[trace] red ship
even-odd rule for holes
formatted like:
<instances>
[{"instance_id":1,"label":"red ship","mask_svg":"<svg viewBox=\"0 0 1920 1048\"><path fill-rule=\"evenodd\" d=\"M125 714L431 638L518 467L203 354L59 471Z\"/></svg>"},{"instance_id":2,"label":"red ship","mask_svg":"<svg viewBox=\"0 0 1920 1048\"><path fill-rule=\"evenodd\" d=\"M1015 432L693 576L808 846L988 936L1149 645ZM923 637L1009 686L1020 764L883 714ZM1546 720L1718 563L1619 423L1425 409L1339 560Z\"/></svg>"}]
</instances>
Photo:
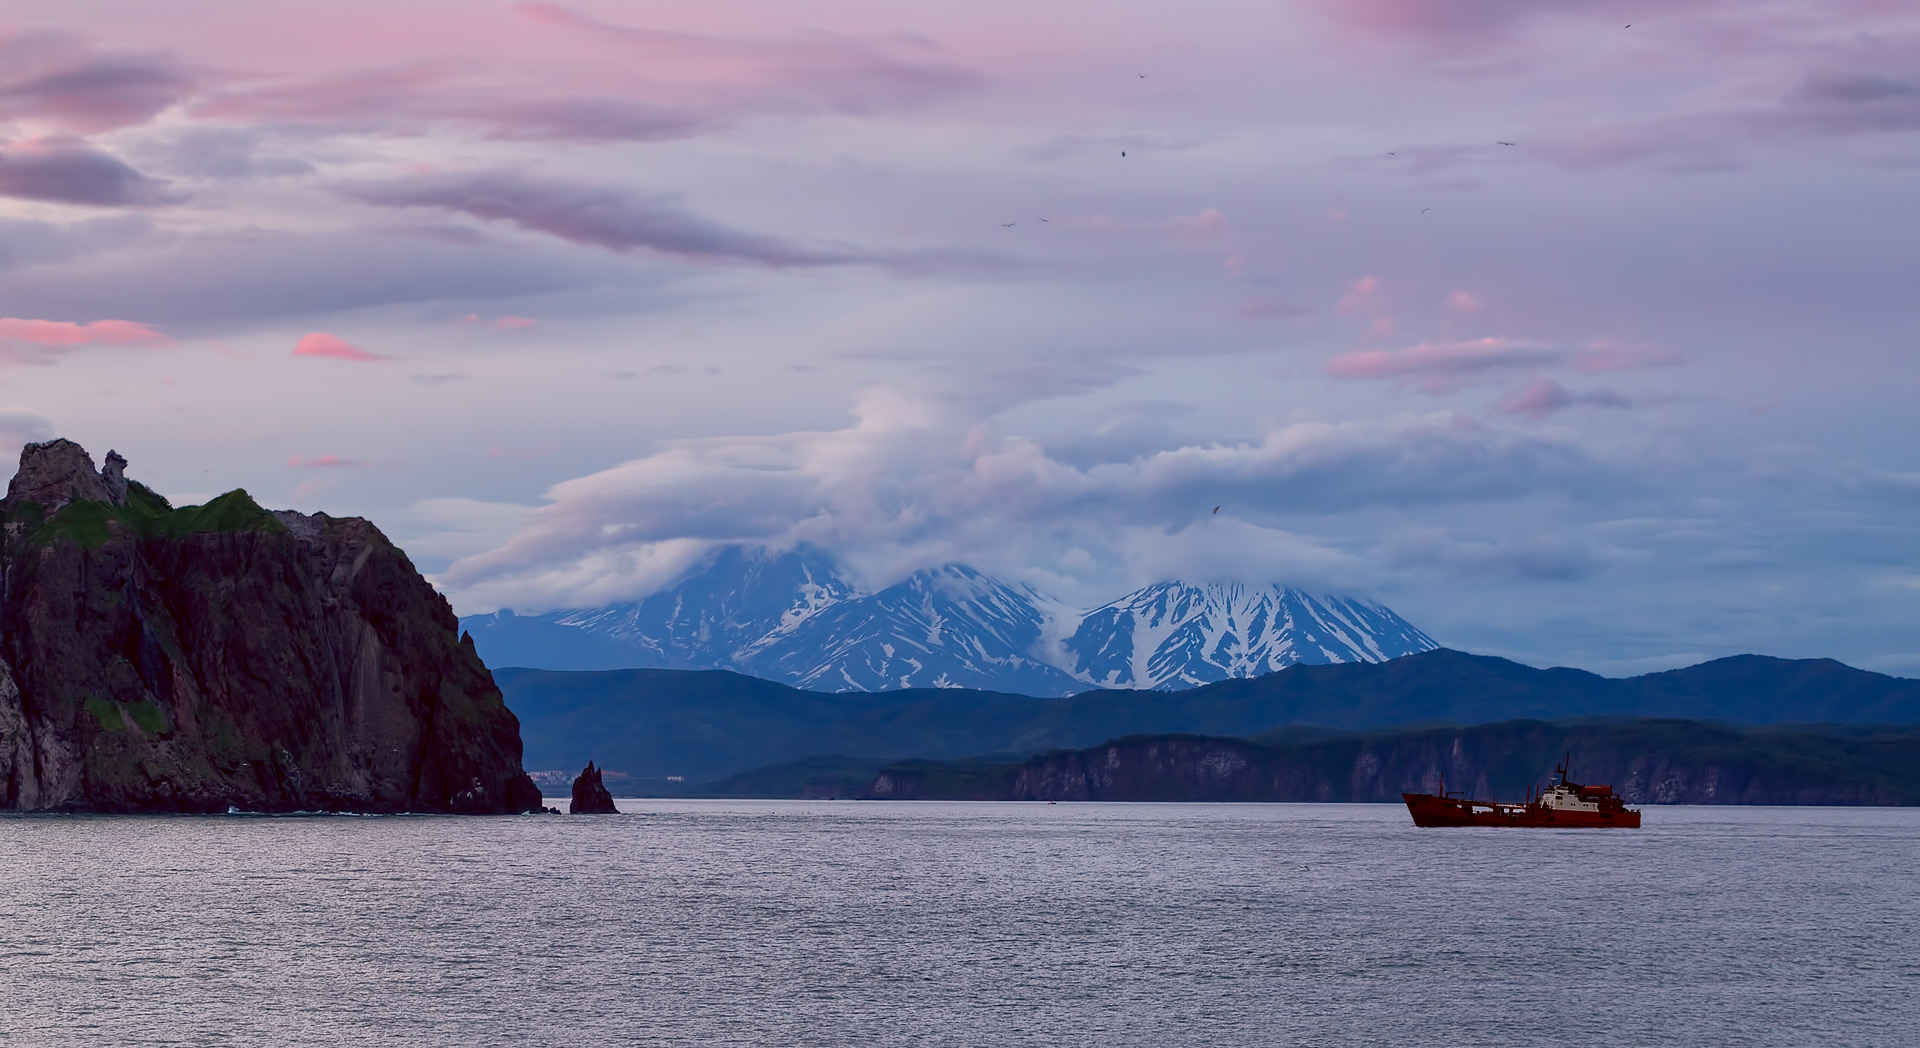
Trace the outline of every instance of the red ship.
<instances>
[{"instance_id":1,"label":"red ship","mask_svg":"<svg viewBox=\"0 0 1920 1048\"><path fill-rule=\"evenodd\" d=\"M1523 803L1467 800L1445 791L1443 782L1441 795L1402 793L1416 827L1486 826L1568 828L1640 828L1641 811L1627 808L1623 799L1614 793L1609 785L1584 785L1568 780L1568 762L1564 760L1555 770L1559 778L1549 789L1532 795Z\"/></svg>"}]
</instances>

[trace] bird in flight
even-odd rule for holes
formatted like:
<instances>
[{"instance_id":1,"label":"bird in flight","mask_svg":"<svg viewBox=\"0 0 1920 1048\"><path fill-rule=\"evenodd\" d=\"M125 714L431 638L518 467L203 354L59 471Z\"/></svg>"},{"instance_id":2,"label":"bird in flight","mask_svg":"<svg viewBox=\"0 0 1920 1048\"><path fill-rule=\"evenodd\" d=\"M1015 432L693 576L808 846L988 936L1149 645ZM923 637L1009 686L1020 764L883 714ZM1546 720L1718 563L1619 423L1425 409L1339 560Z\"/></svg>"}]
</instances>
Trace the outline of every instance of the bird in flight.
<instances>
[{"instance_id":1,"label":"bird in flight","mask_svg":"<svg viewBox=\"0 0 1920 1048\"><path fill-rule=\"evenodd\" d=\"M1003 228L1009 228L1013 227L1017 223L1011 222L1006 223L1001 224Z\"/></svg>"},{"instance_id":2,"label":"bird in flight","mask_svg":"<svg viewBox=\"0 0 1920 1048\"><path fill-rule=\"evenodd\" d=\"M1424 214L1431 210L1429 208L1423 208L1420 213Z\"/></svg>"},{"instance_id":3,"label":"bird in flight","mask_svg":"<svg viewBox=\"0 0 1920 1048\"><path fill-rule=\"evenodd\" d=\"M1120 153L1121 157L1126 158L1127 154L1123 149Z\"/></svg>"},{"instance_id":4,"label":"bird in flight","mask_svg":"<svg viewBox=\"0 0 1920 1048\"><path fill-rule=\"evenodd\" d=\"M1516 143L1509 141L1498 141L1496 145L1505 146L1514 146Z\"/></svg>"},{"instance_id":5,"label":"bird in flight","mask_svg":"<svg viewBox=\"0 0 1920 1048\"><path fill-rule=\"evenodd\" d=\"M1217 515L1221 508L1221 506L1216 505L1212 511L1213 515Z\"/></svg>"},{"instance_id":6,"label":"bird in flight","mask_svg":"<svg viewBox=\"0 0 1920 1048\"><path fill-rule=\"evenodd\" d=\"M1045 223L1049 223L1048 219L1044 217L1038 217L1037 215L1039 221Z\"/></svg>"}]
</instances>

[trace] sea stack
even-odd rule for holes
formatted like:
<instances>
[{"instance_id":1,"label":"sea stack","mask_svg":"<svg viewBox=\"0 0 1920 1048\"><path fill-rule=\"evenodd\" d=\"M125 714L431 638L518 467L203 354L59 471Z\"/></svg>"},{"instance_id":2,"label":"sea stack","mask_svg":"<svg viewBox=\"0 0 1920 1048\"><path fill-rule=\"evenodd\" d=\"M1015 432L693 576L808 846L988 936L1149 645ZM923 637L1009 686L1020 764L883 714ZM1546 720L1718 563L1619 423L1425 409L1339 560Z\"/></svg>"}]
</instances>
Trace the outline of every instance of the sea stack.
<instances>
[{"instance_id":1,"label":"sea stack","mask_svg":"<svg viewBox=\"0 0 1920 1048\"><path fill-rule=\"evenodd\" d=\"M0 515L0 809L111 812L305 811L511 813L540 810L540 791L522 770L519 725L448 605L383 534L366 520L263 510L243 489L182 509L125 475L126 459L110 451L101 471L78 443L56 440L25 446Z\"/></svg>"},{"instance_id":2,"label":"sea stack","mask_svg":"<svg viewBox=\"0 0 1920 1048\"><path fill-rule=\"evenodd\" d=\"M574 782L569 810L569 814L619 814L611 795L603 784L601 772L591 760Z\"/></svg>"}]
</instances>

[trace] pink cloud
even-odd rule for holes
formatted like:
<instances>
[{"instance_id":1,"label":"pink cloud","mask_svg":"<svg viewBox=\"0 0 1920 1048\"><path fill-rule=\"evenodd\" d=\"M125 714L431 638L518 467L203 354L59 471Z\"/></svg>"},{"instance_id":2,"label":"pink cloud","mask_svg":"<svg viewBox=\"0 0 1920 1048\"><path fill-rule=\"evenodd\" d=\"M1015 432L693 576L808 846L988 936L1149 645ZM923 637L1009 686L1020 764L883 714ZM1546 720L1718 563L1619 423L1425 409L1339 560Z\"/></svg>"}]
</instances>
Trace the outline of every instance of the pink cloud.
<instances>
[{"instance_id":1,"label":"pink cloud","mask_svg":"<svg viewBox=\"0 0 1920 1048\"><path fill-rule=\"evenodd\" d=\"M1195 239L1209 238L1227 231L1228 223L1225 215L1217 209L1207 208L1193 215L1177 217L1169 220L1169 225L1176 235L1184 238Z\"/></svg>"},{"instance_id":2,"label":"pink cloud","mask_svg":"<svg viewBox=\"0 0 1920 1048\"><path fill-rule=\"evenodd\" d=\"M121 320L104 320L82 323L14 318L0 318L0 343L24 343L42 346L66 348L90 344L125 344L164 343L170 339L144 324Z\"/></svg>"},{"instance_id":3,"label":"pink cloud","mask_svg":"<svg viewBox=\"0 0 1920 1048\"><path fill-rule=\"evenodd\" d=\"M1348 283L1346 292L1336 305L1336 309L1343 313L1356 313L1372 308L1375 303L1383 281L1376 275L1366 275Z\"/></svg>"},{"instance_id":4,"label":"pink cloud","mask_svg":"<svg viewBox=\"0 0 1920 1048\"><path fill-rule=\"evenodd\" d=\"M1342 379L1420 379L1419 388L1428 393L1444 393L1458 388L1472 377L1501 370L1547 364L1559 359L1559 352L1530 341L1491 337L1478 340L1440 343L1426 342L1398 351L1356 351L1332 358L1325 366L1329 374Z\"/></svg>"},{"instance_id":5,"label":"pink cloud","mask_svg":"<svg viewBox=\"0 0 1920 1048\"><path fill-rule=\"evenodd\" d=\"M327 468L343 468L356 466L360 463L332 454L328 454L310 458L292 457L287 462L288 468L306 469Z\"/></svg>"},{"instance_id":6,"label":"pink cloud","mask_svg":"<svg viewBox=\"0 0 1920 1048\"><path fill-rule=\"evenodd\" d=\"M392 359L386 355L374 353L353 345L332 334L323 332L314 332L301 337L292 355L298 357L320 357L353 361L372 361Z\"/></svg>"},{"instance_id":7,"label":"pink cloud","mask_svg":"<svg viewBox=\"0 0 1920 1048\"><path fill-rule=\"evenodd\" d=\"M1479 312L1484 306L1484 300L1479 296L1471 292L1463 290L1453 290L1445 300L1444 307L1450 312L1463 315L1469 315Z\"/></svg>"},{"instance_id":8,"label":"pink cloud","mask_svg":"<svg viewBox=\"0 0 1920 1048\"><path fill-rule=\"evenodd\" d=\"M645 64L649 81L673 80L772 88L797 96L813 96L814 103L838 111L862 113L889 102L895 105L936 97L979 82L978 75L949 63L933 44L901 37L880 42L819 33L782 39L724 37L620 25L601 21L552 3L522 3L515 10L534 21L583 34L584 38L615 46L620 57Z\"/></svg>"},{"instance_id":9,"label":"pink cloud","mask_svg":"<svg viewBox=\"0 0 1920 1048\"><path fill-rule=\"evenodd\" d=\"M720 131L740 119L757 115L832 112L859 116L911 108L983 83L981 76L955 64L931 44L907 37L866 40L822 33L763 39L613 25L553 4L521 4L512 23L480 19L429 51L424 43L390 58L354 56L368 66L238 84L201 100L192 114L204 118L304 123L399 134L420 134L458 126L498 140L600 142L675 140ZM510 50L481 57L446 53L462 45L493 49L509 31L515 43Z\"/></svg>"},{"instance_id":10,"label":"pink cloud","mask_svg":"<svg viewBox=\"0 0 1920 1048\"><path fill-rule=\"evenodd\" d=\"M1554 380L1540 378L1509 394L1500 401L1495 410L1503 414L1525 416L1538 419L1557 411L1577 405L1617 408L1627 408L1632 404L1625 396L1610 390L1598 390L1582 393L1571 392Z\"/></svg>"},{"instance_id":11,"label":"pink cloud","mask_svg":"<svg viewBox=\"0 0 1920 1048\"><path fill-rule=\"evenodd\" d=\"M1576 370L1587 373L1597 373L1640 368L1675 366L1683 362L1681 354L1669 348L1647 343L1626 345L1607 339L1593 341L1574 357L1573 365Z\"/></svg>"},{"instance_id":12,"label":"pink cloud","mask_svg":"<svg viewBox=\"0 0 1920 1048\"><path fill-rule=\"evenodd\" d=\"M0 356L34 362L45 362L48 358L88 345L158 345L172 342L167 336L143 324L121 320L103 320L83 323L0 317Z\"/></svg>"},{"instance_id":13,"label":"pink cloud","mask_svg":"<svg viewBox=\"0 0 1920 1048\"><path fill-rule=\"evenodd\" d=\"M505 315L489 320L476 313L468 313L463 317L461 322L468 325L483 324L501 330L523 330L532 328L540 322L536 319L509 315Z\"/></svg>"}]
</instances>

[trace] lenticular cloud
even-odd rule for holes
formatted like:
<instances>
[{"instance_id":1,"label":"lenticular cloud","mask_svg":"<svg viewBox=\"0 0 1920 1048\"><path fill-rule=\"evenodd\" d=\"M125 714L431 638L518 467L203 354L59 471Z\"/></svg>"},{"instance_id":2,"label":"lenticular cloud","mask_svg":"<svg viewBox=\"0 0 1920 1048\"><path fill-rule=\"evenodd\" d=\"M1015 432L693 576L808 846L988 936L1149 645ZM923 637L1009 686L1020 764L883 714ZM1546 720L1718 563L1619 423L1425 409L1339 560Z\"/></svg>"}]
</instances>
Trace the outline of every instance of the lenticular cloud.
<instances>
[{"instance_id":1,"label":"lenticular cloud","mask_svg":"<svg viewBox=\"0 0 1920 1048\"><path fill-rule=\"evenodd\" d=\"M314 332L301 337L292 354L296 357L320 357L352 361L375 361L391 359L384 355L371 352L347 342L335 335L323 332Z\"/></svg>"},{"instance_id":2,"label":"lenticular cloud","mask_svg":"<svg viewBox=\"0 0 1920 1048\"><path fill-rule=\"evenodd\" d=\"M1221 535L1210 506L1227 503L1234 518L1261 529L1260 543L1289 541L1281 528L1307 515L1465 500L1510 498L1564 485L1605 487L1604 470L1571 446L1545 438L1478 426L1446 412L1367 423L1300 423L1275 428L1255 442L1180 446L1128 460L1076 465L1054 457L1032 439L997 436L952 406L869 392L849 429L673 441L654 454L554 486L525 528L499 548L458 560L439 580L452 591L487 606L547 607L627 598L657 581L668 554L715 543L812 544L835 550L885 551L903 565L1041 553L1013 548L1031 540L1105 552L1140 545L1128 536L1156 534L1158 547L1204 518ZM1292 561L1326 560L1310 550L1289 555Z\"/></svg>"},{"instance_id":3,"label":"lenticular cloud","mask_svg":"<svg viewBox=\"0 0 1920 1048\"><path fill-rule=\"evenodd\" d=\"M49 358L88 345L156 345L171 342L168 337L146 325L129 321L108 319L84 323L0 317L0 357L19 361L44 362Z\"/></svg>"}]
</instances>

